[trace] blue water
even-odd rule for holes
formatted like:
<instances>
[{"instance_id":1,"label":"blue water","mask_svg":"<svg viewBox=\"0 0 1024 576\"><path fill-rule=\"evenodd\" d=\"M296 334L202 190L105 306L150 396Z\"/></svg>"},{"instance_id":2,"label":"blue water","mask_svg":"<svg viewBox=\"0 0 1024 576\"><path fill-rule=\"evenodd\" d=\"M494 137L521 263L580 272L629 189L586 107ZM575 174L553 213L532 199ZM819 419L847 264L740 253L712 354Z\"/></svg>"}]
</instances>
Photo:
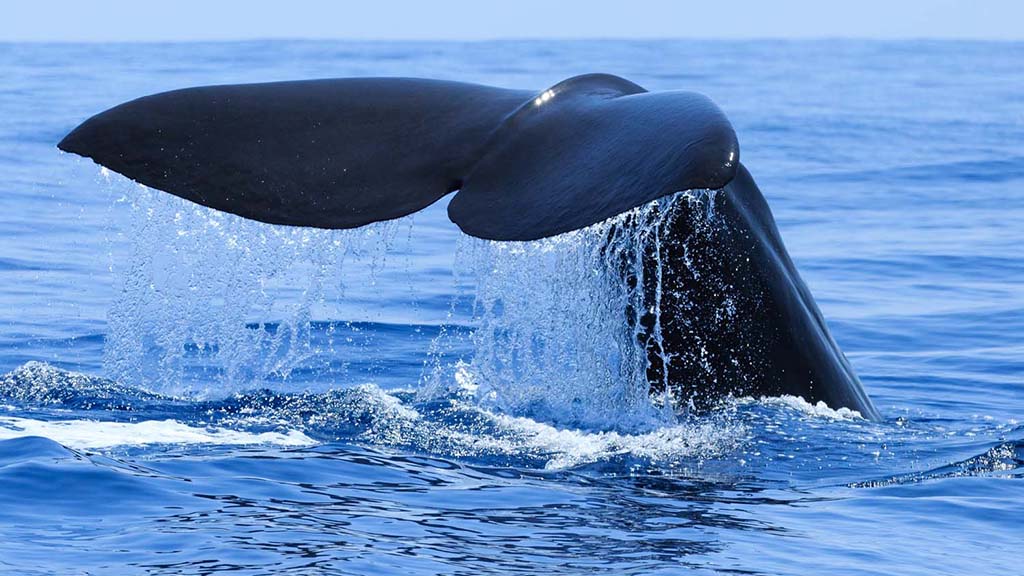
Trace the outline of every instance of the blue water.
<instances>
[{"instance_id":1,"label":"blue water","mask_svg":"<svg viewBox=\"0 0 1024 576\"><path fill-rule=\"evenodd\" d=\"M1024 45L974 43L602 41L458 44L279 42L141 45L0 45L0 521L0 572L15 574L441 574L822 574L1019 574L1024 495ZM412 218L355 231L316 231L271 227L216 213L141 187L54 148L63 134L89 115L138 95L196 84L361 75L436 77L537 89L591 70L620 74L650 89L693 89L712 96L737 127L745 161L771 204L790 252L885 421L877 423L792 400L739 399L715 415L676 419L629 395L629 383L608 379L601 356L606 344L586 275L586 237L512 250L459 236L440 204ZM530 357L512 376L489 363L509 334L538 335L558 345ZM507 302L502 318L487 304Z\"/></svg>"}]
</instances>

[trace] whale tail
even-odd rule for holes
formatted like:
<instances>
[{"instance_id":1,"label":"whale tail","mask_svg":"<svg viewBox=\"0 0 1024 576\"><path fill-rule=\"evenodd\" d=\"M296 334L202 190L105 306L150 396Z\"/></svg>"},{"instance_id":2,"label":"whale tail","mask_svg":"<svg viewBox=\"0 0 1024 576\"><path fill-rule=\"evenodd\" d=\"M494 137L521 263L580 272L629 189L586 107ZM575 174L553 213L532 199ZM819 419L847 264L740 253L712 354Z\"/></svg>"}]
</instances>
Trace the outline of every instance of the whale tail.
<instances>
[{"instance_id":1,"label":"whale tail","mask_svg":"<svg viewBox=\"0 0 1024 576\"><path fill-rule=\"evenodd\" d=\"M191 88L153 95L122 104L88 119L59 142L60 148L89 158L143 184L219 210L270 223L325 228L351 228L412 213L457 190L447 209L450 217L465 233L493 240L533 240L585 227L683 189L724 189L722 211L728 224L715 236L698 236L684 218L668 221L669 238L656 249L669 289L655 302L665 318L658 350L662 363L650 362L656 381L715 398L730 392L758 395L794 394L858 410L871 419L878 415L834 340L783 246L764 198L740 162L736 135L722 112L706 97L690 92L651 92L616 76L593 74L571 78L538 93L451 82L396 78L336 79ZM718 308L711 304L723 294L740 299ZM734 373L733 365L756 367L753 373ZM721 309L740 310L720 320Z\"/></svg>"},{"instance_id":2,"label":"whale tail","mask_svg":"<svg viewBox=\"0 0 1024 576\"><path fill-rule=\"evenodd\" d=\"M496 240L532 240L584 227L678 190L723 187L735 176L740 159L735 133L726 118L708 98L689 92L650 93L629 81L610 75L592 74L569 79L539 93L453 82L403 78L354 78L199 87L162 93L124 103L86 120L59 143L59 149L89 158L140 183L213 208L268 223L325 228L351 228L416 212L458 189L449 207L450 218L470 235Z\"/></svg>"}]
</instances>

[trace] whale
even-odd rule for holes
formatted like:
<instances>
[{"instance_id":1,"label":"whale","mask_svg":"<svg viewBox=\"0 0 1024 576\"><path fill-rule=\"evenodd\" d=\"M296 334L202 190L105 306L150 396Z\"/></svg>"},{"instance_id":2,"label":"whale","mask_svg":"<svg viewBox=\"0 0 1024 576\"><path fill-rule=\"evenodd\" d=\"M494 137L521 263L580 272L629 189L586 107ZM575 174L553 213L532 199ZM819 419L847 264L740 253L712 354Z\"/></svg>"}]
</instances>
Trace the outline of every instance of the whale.
<instances>
[{"instance_id":1,"label":"whale","mask_svg":"<svg viewBox=\"0 0 1024 576\"><path fill-rule=\"evenodd\" d=\"M348 229L412 214L454 193L447 207L449 218L466 234L491 241L520 242L543 239L601 223L685 191L712 191L664 212L658 223L658 243L645 249L642 278L628 278L651 306L623 313L623 321L632 324L647 358L646 375L652 395L668 394L695 413L712 410L729 397L792 395L836 409L848 408L873 421L881 417L832 334L785 247L766 200L741 160L738 138L726 115L704 94L680 90L651 92L624 78L598 73L572 77L543 90L508 89L454 81L411 78L342 78L192 87L146 96L116 106L85 120L58 143L59 150L86 157L139 183L211 208L274 225ZM631 227L628 217L615 226ZM713 210L714 219L699 216Z\"/></svg>"}]
</instances>

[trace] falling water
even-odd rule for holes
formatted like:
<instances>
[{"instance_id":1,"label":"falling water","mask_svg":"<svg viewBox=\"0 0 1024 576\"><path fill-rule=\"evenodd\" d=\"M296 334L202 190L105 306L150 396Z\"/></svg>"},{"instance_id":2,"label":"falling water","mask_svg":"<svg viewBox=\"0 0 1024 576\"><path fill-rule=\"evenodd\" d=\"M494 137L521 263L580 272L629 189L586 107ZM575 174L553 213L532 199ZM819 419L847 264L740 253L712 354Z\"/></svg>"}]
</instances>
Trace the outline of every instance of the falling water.
<instances>
[{"instance_id":1,"label":"falling water","mask_svg":"<svg viewBox=\"0 0 1024 576\"><path fill-rule=\"evenodd\" d=\"M714 191L680 192L584 229L532 242L497 242L466 238L459 249L459 268L476 280L472 363L462 366L461 381L475 391L480 402L489 409L512 414L526 414L562 424L598 428L619 427L627 429L661 425L676 417L678 400L667 393L651 398L648 371L648 349L664 356L660 318L663 272L660 248L667 224L686 210L686 217L713 220ZM698 204L706 206L706 210L692 210Z\"/></svg>"},{"instance_id":2,"label":"falling water","mask_svg":"<svg viewBox=\"0 0 1024 576\"><path fill-rule=\"evenodd\" d=\"M380 223L353 231L267 226L195 205L153 190L133 185L121 199L130 206L132 251L123 270L121 290L108 315L109 331L104 353L105 370L112 378L166 393L185 394L209 392L213 383L217 394L264 386L268 378L286 378L293 368L315 364L333 355L337 324L329 323L323 344L311 338L314 317L336 317L351 288L372 286L398 236L398 222Z\"/></svg>"}]
</instances>

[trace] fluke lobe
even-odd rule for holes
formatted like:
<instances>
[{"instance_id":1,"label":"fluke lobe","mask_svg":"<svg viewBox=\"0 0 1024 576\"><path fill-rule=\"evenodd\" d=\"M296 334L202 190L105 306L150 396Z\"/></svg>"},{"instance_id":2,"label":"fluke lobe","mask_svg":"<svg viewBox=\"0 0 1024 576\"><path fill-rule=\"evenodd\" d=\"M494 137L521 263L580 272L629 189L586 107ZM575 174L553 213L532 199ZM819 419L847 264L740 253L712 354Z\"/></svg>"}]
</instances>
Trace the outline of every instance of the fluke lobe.
<instances>
[{"instance_id":1,"label":"fluke lobe","mask_svg":"<svg viewBox=\"0 0 1024 576\"><path fill-rule=\"evenodd\" d=\"M680 91L650 92L625 79L604 73L573 77L540 92L413 78L352 78L198 87L151 95L116 106L85 121L59 142L59 149L85 156L138 182L206 206L273 224L327 228L352 228L413 213L457 190L447 209L450 217L465 233L490 240L519 241L538 239L592 225L677 191L699 189L721 190L707 198L722 221L708 232L685 210L666 214L658 257L663 289L658 303L660 339L650 337L654 324L642 317L641 337L650 357L648 376L653 392L666 388L699 410L712 407L726 395L794 395L835 408L847 407L875 420L879 415L831 335L815 303L784 248L768 206L747 170L739 162L739 145L733 127L714 103L698 93ZM729 286L730 320L722 321L715 286Z\"/></svg>"}]
</instances>

